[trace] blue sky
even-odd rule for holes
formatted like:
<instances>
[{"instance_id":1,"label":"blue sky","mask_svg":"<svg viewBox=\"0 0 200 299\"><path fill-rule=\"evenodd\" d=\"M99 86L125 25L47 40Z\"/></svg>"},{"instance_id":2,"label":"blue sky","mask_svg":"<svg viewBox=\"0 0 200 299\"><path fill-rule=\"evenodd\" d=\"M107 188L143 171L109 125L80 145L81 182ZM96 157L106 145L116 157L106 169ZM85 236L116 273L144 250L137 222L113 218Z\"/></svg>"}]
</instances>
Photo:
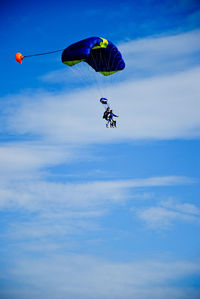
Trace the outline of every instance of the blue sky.
<instances>
[{"instance_id":1,"label":"blue sky","mask_svg":"<svg viewBox=\"0 0 200 299\"><path fill-rule=\"evenodd\" d=\"M200 222L199 185L200 89L199 85L200 71L200 1L183 0L175 1L134 1L89 1L70 3L64 1L4 2L0 8L1 40L0 141L0 297L4 299L39 298L115 298L156 298L199 298L200 258L199 226ZM125 70L106 78L97 74L83 63L73 70L60 63L60 53L26 59L21 66L14 59L15 52L21 52L25 55L62 49L74 42L91 36L99 36L109 39L119 47L126 64ZM102 114L104 109L99 102L101 96L108 97L115 113L119 115L117 129L106 129Z\"/></svg>"}]
</instances>

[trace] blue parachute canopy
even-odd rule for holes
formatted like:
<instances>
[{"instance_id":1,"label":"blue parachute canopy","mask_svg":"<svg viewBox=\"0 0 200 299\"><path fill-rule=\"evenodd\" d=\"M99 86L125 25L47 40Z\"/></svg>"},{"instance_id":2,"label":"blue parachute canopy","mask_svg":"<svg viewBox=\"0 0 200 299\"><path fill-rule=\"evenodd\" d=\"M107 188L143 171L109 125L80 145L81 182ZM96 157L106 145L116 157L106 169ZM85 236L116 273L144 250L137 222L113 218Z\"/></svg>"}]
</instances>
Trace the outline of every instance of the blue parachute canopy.
<instances>
[{"instance_id":1,"label":"blue parachute canopy","mask_svg":"<svg viewBox=\"0 0 200 299\"><path fill-rule=\"evenodd\" d=\"M72 66L83 61L89 64L95 71L100 73L106 76L113 74L125 68L125 64L121 54L115 45L111 42L103 38L95 37L91 37L78 42L71 45L64 50L62 54L62 62L68 66Z\"/></svg>"}]
</instances>

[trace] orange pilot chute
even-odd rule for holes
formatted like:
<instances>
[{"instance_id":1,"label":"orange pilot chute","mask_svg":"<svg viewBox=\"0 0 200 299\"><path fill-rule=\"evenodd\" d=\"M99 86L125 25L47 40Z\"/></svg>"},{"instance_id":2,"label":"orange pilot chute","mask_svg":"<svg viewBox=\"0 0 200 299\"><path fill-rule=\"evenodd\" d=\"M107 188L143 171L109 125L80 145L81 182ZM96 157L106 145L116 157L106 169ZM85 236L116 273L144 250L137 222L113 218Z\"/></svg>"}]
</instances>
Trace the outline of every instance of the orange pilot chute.
<instances>
[{"instance_id":1,"label":"orange pilot chute","mask_svg":"<svg viewBox=\"0 0 200 299\"><path fill-rule=\"evenodd\" d=\"M22 64L22 61L24 57L23 56L21 53L16 53L15 56L15 60L21 64Z\"/></svg>"}]
</instances>

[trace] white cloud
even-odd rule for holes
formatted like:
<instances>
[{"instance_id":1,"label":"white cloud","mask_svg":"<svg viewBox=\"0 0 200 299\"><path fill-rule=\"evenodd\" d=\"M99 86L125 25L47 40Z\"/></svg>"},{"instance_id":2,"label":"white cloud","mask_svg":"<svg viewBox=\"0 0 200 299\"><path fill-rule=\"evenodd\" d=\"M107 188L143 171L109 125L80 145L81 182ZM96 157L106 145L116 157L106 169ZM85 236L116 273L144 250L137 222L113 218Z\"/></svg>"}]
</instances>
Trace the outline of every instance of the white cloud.
<instances>
[{"instance_id":1,"label":"white cloud","mask_svg":"<svg viewBox=\"0 0 200 299\"><path fill-rule=\"evenodd\" d=\"M196 68L188 71L161 78L154 78L135 82L129 81L116 85L111 86L110 90L112 95L112 105L115 113L120 115L117 129L106 129L104 120L102 118L103 109L98 100L97 91L92 88L81 92L54 94L53 95L40 93L27 97L23 100L22 94L20 105L7 115L7 127L10 132L14 132L20 134L32 134L41 136L52 142L58 142L68 144L118 142L127 140L150 139L198 138L200 135L200 119L199 115L200 107L200 87L199 82L200 72L200 68ZM107 94L107 90L105 90L105 95Z\"/></svg>"},{"instance_id":2,"label":"white cloud","mask_svg":"<svg viewBox=\"0 0 200 299\"><path fill-rule=\"evenodd\" d=\"M182 298L198 298L198 290L188 287L183 284L176 286L176 283L180 280L200 273L199 265L195 262L185 260L179 261L167 261L157 260L135 261L127 263L111 262L90 256L70 254L64 256L60 255L56 255L37 257L37 263L34 259L18 256L13 267L9 269L4 277L8 279L14 278L15 282L19 282L20 287L13 287L6 293L15 298L27 297L31 299L36 297L41 298L47 297L56 299L59 298L139 298L150 298L163 299L171 297L175 299ZM50 257L51 263L48 262Z\"/></svg>"},{"instance_id":3,"label":"white cloud","mask_svg":"<svg viewBox=\"0 0 200 299\"><path fill-rule=\"evenodd\" d=\"M171 221L178 218L179 214L177 212L168 210L164 208L160 207L151 207L147 208L138 212L137 211L137 216L143 221L145 221L147 225L153 228L160 229L164 227L165 228L171 225Z\"/></svg>"},{"instance_id":4,"label":"white cloud","mask_svg":"<svg viewBox=\"0 0 200 299\"><path fill-rule=\"evenodd\" d=\"M199 47L200 30L194 31L177 35L167 36L163 36L151 37L134 41L130 41L126 43L119 45L120 49L123 54L124 58L126 62L127 72L137 77L137 75L140 77L145 76L149 76L158 74L171 73L189 68L199 63L199 57L200 45Z\"/></svg>"},{"instance_id":5,"label":"white cloud","mask_svg":"<svg viewBox=\"0 0 200 299\"><path fill-rule=\"evenodd\" d=\"M65 155L54 146L49 145L49 146L39 144L31 143L8 143L2 145L0 149L0 163L2 168L6 167L5 168L10 171L14 169L18 170L27 168L29 169L33 168L37 168L47 166L58 164L60 162L65 158L70 159L67 154Z\"/></svg>"},{"instance_id":6,"label":"white cloud","mask_svg":"<svg viewBox=\"0 0 200 299\"><path fill-rule=\"evenodd\" d=\"M69 208L88 209L98 207L100 206L105 207L110 204L125 202L131 198L131 188L147 187L151 187L192 184L196 182L188 177L170 176L168 177L155 177L144 179L122 180L93 181L80 183L59 183L34 180L23 180L21 181L17 179L5 182L1 184L0 195L0 204L1 208L12 206L17 207L21 207L33 210L45 211L45 213L50 209L61 210L64 214Z\"/></svg>"},{"instance_id":7,"label":"white cloud","mask_svg":"<svg viewBox=\"0 0 200 299\"><path fill-rule=\"evenodd\" d=\"M46 172L46 168L56 166L62 163L71 163L75 159L79 159L80 155L78 154L78 150L70 147L67 148L63 146L64 147L57 146L54 144L47 144L40 142L9 142L1 144L0 149L0 174L1 182L19 181L23 179L26 181L31 178L38 178L42 176L42 172Z\"/></svg>"},{"instance_id":8,"label":"white cloud","mask_svg":"<svg viewBox=\"0 0 200 299\"><path fill-rule=\"evenodd\" d=\"M196 222L200 223L200 208L197 206L193 204L187 203L178 203L170 198L166 201L162 201L158 204L155 206L149 206L146 208L141 208L137 210L136 209L132 209L138 217L141 220L145 222L147 226L154 229L158 229L169 228L175 221L179 221Z\"/></svg>"},{"instance_id":9,"label":"white cloud","mask_svg":"<svg viewBox=\"0 0 200 299\"><path fill-rule=\"evenodd\" d=\"M103 229L98 223L98 219L107 216L117 206L124 205L131 201L132 205L138 204L138 198L142 202L147 200L148 194L144 194L144 189L154 188L154 192L156 192L156 187L161 187L191 184L195 183L195 180L185 177L174 176L162 177L153 177L145 179L119 180L95 181L76 183L67 183L45 181L39 180L33 176L26 178L22 176L1 181L0 186L0 209L2 212L7 210L29 215L28 220L26 217L18 223L14 218L8 225L6 234L7 238L21 240L31 240L35 238L39 239L72 236L88 231ZM169 211L163 207L151 208L136 210L136 214L139 218L152 226L162 228L173 219L196 221L197 215L186 215L181 217L177 211ZM194 213L196 207L188 204L180 206L178 203L176 209L182 210L190 207L190 212ZM151 202L154 199L151 193ZM143 190L138 192L138 187ZM73 236L71 242L73 243Z\"/></svg>"},{"instance_id":10,"label":"white cloud","mask_svg":"<svg viewBox=\"0 0 200 299\"><path fill-rule=\"evenodd\" d=\"M172 209L181 213L186 214L190 214L196 216L200 216L200 208L199 208L192 204L184 203L176 203L172 200L174 199L169 198L168 201L161 201L161 205L166 208L168 209Z\"/></svg>"}]
</instances>

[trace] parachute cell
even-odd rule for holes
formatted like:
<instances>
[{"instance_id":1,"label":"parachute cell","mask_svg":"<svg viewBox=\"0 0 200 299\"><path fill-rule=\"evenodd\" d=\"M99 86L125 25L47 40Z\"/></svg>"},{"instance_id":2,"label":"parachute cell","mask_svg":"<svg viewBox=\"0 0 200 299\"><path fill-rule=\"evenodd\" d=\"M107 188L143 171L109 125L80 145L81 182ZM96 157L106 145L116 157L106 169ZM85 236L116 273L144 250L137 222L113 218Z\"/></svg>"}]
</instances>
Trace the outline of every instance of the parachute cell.
<instances>
[{"instance_id":1,"label":"parachute cell","mask_svg":"<svg viewBox=\"0 0 200 299\"><path fill-rule=\"evenodd\" d=\"M91 37L78 42L71 45L64 50L62 54L62 62L68 66L72 66L83 61L89 64L95 71L100 73L106 76L110 75L124 69L125 68L125 64L122 58L121 54L115 45L111 42L103 38L95 37Z\"/></svg>"}]
</instances>

